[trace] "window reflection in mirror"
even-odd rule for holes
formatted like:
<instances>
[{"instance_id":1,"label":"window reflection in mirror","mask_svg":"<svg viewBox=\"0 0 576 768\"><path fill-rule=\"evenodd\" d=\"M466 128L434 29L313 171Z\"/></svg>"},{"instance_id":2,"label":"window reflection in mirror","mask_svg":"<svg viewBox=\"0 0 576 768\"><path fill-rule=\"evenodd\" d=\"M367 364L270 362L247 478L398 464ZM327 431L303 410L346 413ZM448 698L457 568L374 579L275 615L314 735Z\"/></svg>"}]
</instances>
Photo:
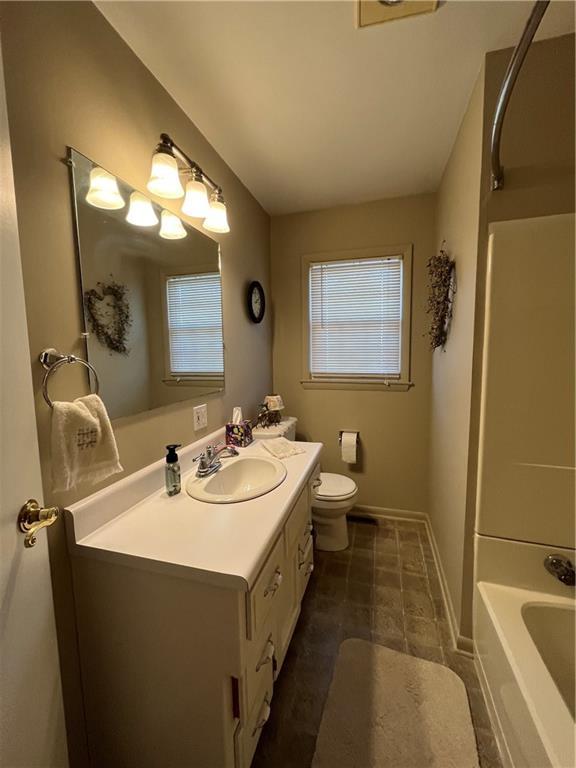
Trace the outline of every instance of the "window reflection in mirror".
<instances>
[{"instance_id":1,"label":"window reflection in mirror","mask_svg":"<svg viewBox=\"0 0 576 768\"><path fill-rule=\"evenodd\" d=\"M82 303L87 334L87 358L98 371L101 395L112 419L122 417L223 390L224 386L224 367L221 281L218 244L176 216L163 214L161 206L76 151L70 150L81 278Z\"/></svg>"}]
</instances>

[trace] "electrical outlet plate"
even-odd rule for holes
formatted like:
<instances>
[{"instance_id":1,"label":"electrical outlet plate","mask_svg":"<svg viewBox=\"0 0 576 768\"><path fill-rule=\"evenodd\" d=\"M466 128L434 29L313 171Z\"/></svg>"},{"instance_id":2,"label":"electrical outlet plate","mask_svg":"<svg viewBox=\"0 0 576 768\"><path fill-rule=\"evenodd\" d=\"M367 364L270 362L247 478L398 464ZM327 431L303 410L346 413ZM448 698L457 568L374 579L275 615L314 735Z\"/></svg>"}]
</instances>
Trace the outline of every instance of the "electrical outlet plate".
<instances>
[{"instance_id":1,"label":"electrical outlet plate","mask_svg":"<svg viewBox=\"0 0 576 768\"><path fill-rule=\"evenodd\" d=\"M207 407L206 403L193 408L193 412L194 430L197 431L207 427Z\"/></svg>"}]
</instances>

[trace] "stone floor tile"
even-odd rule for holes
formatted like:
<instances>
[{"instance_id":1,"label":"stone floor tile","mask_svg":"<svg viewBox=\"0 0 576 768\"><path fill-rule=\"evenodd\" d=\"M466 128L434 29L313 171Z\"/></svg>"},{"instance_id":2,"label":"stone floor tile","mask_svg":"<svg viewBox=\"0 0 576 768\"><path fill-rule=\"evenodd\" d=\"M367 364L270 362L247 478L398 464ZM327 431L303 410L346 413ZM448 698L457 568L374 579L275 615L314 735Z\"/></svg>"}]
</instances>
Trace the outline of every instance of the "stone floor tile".
<instances>
[{"instance_id":1,"label":"stone floor tile","mask_svg":"<svg viewBox=\"0 0 576 768\"><path fill-rule=\"evenodd\" d=\"M350 565L348 576L349 581L353 581L368 584L372 584L374 580L374 565L366 562L356 562L353 560Z\"/></svg>"},{"instance_id":2,"label":"stone floor tile","mask_svg":"<svg viewBox=\"0 0 576 768\"><path fill-rule=\"evenodd\" d=\"M409 615L404 615L404 621L406 636L409 641L423 645L435 647L440 645L440 639L435 621L424 618L420 618Z\"/></svg>"},{"instance_id":3,"label":"stone floor tile","mask_svg":"<svg viewBox=\"0 0 576 768\"><path fill-rule=\"evenodd\" d=\"M386 538L377 537L375 540L375 547L376 553L383 554L397 554L398 550L398 542L395 536L394 537Z\"/></svg>"},{"instance_id":4,"label":"stone floor tile","mask_svg":"<svg viewBox=\"0 0 576 768\"><path fill-rule=\"evenodd\" d=\"M399 528L398 531L398 537L400 542L405 542L414 544L419 546L420 542L419 534L417 531L409 529Z\"/></svg>"},{"instance_id":5,"label":"stone floor tile","mask_svg":"<svg viewBox=\"0 0 576 768\"><path fill-rule=\"evenodd\" d=\"M376 568L382 568L386 570L400 571L400 560L398 554L393 552L380 552L376 549L375 558L375 564Z\"/></svg>"},{"instance_id":6,"label":"stone floor tile","mask_svg":"<svg viewBox=\"0 0 576 768\"><path fill-rule=\"evenodd\" d=\"M401 612L403 607L402 592L398 587L390 586L386 586L376 583L374 587L374 607L388 608L397 612Z\"/></svg>"},{"instance_id":7,"label":"stone floor tile","mask_svg":"<svg viewBox=\"0 0 576 768\"><path fill-rule=\"evenodd\" d=\"M428 579L420 575L412 574L402 570L401 575L401 585L403 590L416 591L422 592L426 594L430 594Z\"/></svg>"},{"instance_id":8,"label":"stone floor tile","mask_svg":"<svg viewBox=\"0 0 576 768\"><path fill-rule=\"evenodd\" d=\"M400 572L376 566L374 573L374 584L382 586L393 587L397 589L401 589L401 581Z\"/></svg>"},{"instance_id":9,"label":"stone floor tile","mask_svg":"<svg viewBox=\"0 0 576 768\"><path fill-rule=\"evenodd\" d=\"M400 611L378 606L374 608L372 616L372 628L374 632L386 637L391 637L404 638L404 632L403 619Z\"/></svg>"},{"instance_id":10,"label":"stone floor tile","mask_svg":"<svg viewBox=\"0 0 576 768\"><path fill-rule=\"evenodd\" d=\"M347 584L346 599L361 605L372 605L373 597L373 584L358 582L352 580L348 580Z\"/></svg>"},{"instance_id":11,"label":"stone floor tile","mask_svg":"<svg viewBox=\"0 0 576 768\"><path fill-rule=\"evenodd\" d=\"M325 564L323 574L329 578L333 577L346 579L348 575L349 562L344 562L336 560L332 560Z\"/></svg>"},{"instance_id":12,"label":"stone floor tile","mask_svg":"<svg viewBox=\"0 0 576 768\"><path fill-rule=\"evenodd\" d=\"M419 618L434 619L435 617L434 607L431 598L425 593L421 591L403 590L402 595L403 607L405 614ZM440 644L439 638L437 643Z\"/></svg>"}]
</instances>

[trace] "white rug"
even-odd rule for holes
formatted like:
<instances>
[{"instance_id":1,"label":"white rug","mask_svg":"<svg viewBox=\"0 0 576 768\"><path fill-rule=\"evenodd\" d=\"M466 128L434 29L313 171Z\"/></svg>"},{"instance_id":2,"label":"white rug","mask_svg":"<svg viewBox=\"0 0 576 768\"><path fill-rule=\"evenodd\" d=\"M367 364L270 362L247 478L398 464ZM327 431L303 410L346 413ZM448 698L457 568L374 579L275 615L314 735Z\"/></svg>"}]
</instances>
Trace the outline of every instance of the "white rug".
<instances>
[{"instance_id":1,"label":"white rug","mask_svg":"<svg viewBox=\"0 0 576 768\"><path fill-rule=\"evenodd\" d=\"M412 657L360 639L348 639L341 644L331 685L323 715L312 768L479 768L475 738L464 684L453 671L436 663Z\"/></svg>"}]
</instances>

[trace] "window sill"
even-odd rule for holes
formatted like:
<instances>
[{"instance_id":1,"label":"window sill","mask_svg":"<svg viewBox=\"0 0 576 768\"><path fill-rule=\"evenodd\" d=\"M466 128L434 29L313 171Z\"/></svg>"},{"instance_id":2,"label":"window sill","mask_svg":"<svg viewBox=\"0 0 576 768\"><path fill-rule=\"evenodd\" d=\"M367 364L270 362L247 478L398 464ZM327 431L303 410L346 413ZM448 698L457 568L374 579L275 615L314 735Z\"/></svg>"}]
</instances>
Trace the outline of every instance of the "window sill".
<instances>
[{"instance_id":1,"label":"window sill","mask_svg":"<svg viewBox=\"0 0 576 768\"><path fill-rule=\"evenodd\" d=\"M414 382L396 379L382 380L358 379L353 380L349 379L325 378L327 379L306 379L299 381L304 389L344 390L348 390L406 391L415 386Z\"/></svg>"}]
</instances>

